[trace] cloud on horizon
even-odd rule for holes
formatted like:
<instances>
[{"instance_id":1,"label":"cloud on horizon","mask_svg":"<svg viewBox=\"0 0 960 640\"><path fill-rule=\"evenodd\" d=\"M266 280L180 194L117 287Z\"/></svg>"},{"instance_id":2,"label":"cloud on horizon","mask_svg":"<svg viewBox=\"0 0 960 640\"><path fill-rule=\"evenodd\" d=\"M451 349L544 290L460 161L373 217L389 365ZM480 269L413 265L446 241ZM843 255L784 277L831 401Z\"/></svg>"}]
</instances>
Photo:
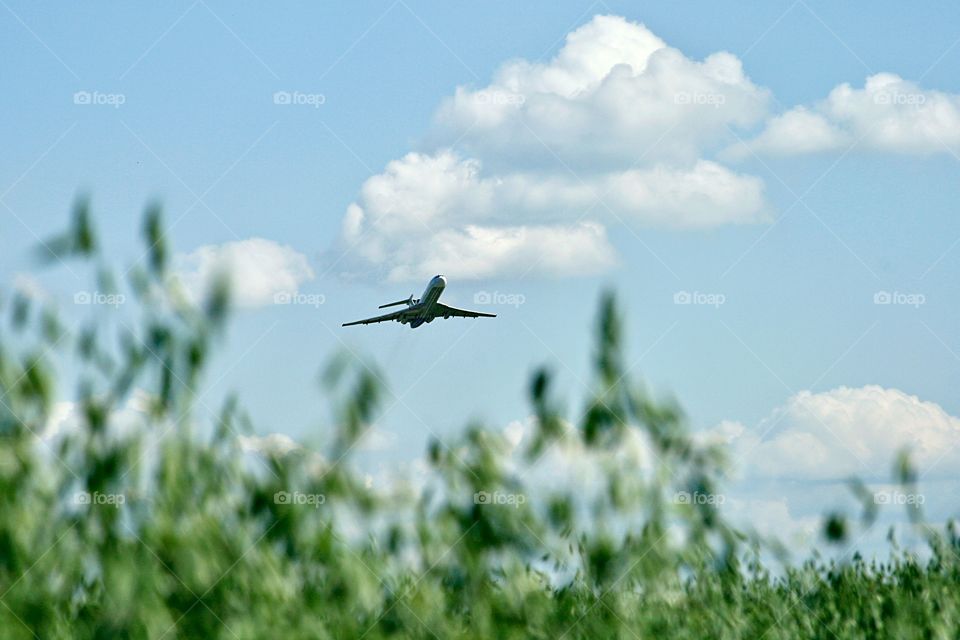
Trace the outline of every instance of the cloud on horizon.
<instances>
[{"instance_id":1,"label":"cloud on horizon","mask_svg":"<svg viewBox=\"0 0 960 640\"><path fill-rule=\"evenodd\" d=\"M947 413L941 406L896 389L869 385L859 388L842 387L819 393L804 390L794 395L752 429L738 422L727 421L706 432L705 436L727 444L731 449L731 456L744 477L793 480L840 481L855 476L865 479L890 481L897 454L905 448L921 476L935 478L949 475L960 463L960 419Z\"/></svg>"},{"instance_id":2,"label":"cloud on horizon","mask_svg":"<svg viewBox=\"0 0 960 640\"><path fill-rule=\"evenodd\" d=\"M228 274L232 302L240 308L254 308L272 304L278 294L292 295L298 293L300 285L314 278L314 273L306 257L289 246L279 244L270 240L255 237L244 240L215 245L204 245L189 253L176 256L175 263L176 277L192 300L202 300L219 273Z\"/></svg>"}]
</instances>

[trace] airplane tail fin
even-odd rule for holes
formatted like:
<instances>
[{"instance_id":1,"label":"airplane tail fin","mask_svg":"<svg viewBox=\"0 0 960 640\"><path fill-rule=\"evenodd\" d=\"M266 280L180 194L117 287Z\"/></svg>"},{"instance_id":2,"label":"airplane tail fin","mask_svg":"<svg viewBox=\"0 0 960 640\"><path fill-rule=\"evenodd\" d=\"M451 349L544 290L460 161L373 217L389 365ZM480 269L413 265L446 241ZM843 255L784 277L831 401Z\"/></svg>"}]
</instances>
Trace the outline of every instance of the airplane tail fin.
<instances>
[{"instance_id":1,"label":"airplane tail fin","mask_svg":"<svg viewBox=\"0 0 960 640\"><path fill-rule=\"evenodd\" d=\"M382 309L385 308L404 304L409 305L413 304L413 297L411 293L411 296L407 299L381 305L378 308Z\"/></svg>"}]
</instances>

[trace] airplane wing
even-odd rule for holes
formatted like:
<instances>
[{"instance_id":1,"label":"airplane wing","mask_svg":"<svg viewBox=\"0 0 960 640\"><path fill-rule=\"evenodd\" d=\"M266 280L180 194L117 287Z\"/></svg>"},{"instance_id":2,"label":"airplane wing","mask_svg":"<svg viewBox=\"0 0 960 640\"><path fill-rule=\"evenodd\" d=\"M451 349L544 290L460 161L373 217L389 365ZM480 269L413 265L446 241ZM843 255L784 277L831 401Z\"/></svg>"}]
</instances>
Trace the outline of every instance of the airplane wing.
<instances>
[{"instance_id":1,"label":"airplane wing","mask_svg":"<svg viewBox=\"0 0 960 640\"><path fill-rule=\"evenodd\" d=\"M448 306L438 302L434 304L435 316L452 317L469 317L473 318L478 317L496 317L496 314L485 313L460 309Z\"/></svg>"},{"instance_id":2,"label":"airplane wing","mask_svg":"<svg viewBox=\"0 0 960 640\"><path fill-rule=\"evenodd\" d=\"M361 324L368 324L394 320L398 319L406 310L404 309L379 316L342 324L343 327Z\"/></svg>"}]
</instances>

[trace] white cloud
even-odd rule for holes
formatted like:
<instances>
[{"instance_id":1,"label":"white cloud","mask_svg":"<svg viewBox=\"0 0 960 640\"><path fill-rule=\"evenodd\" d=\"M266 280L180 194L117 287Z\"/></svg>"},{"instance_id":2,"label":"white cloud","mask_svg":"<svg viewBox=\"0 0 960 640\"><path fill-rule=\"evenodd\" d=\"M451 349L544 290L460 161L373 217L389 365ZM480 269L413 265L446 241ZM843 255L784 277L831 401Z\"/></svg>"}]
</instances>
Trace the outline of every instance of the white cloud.
<instances>
[{"instance_id":1,"label":"white cloud","mask_svg":"<svg viewBox=\"0 0 960 640\"><path fill-rule=\"evenodd\" d=\"M748 142L738 142L727 151L731 157L742 158L753 153L775 155L786 155L832 151L850 145L854 141L849 134L830 122L827 116L804 107L800 106L772 118L759 136Z\"/></svg>"},{"instance_id":2,"label":"white cloud","mask_svg":"<svg viewBox=\"0 0 960 640\"><path fill-rule=\"evenodd\" d=\"M338 250L344 275L408 280L442 272L464 279L529 275L556 276L595 274L616 265L616 253L607 239L607 226L625 224L680 229L696 229L768 220L761 179L734 172L702 156L731 139L730 128L747 127L763 120L769 93L749 82L737 57L721 51L697 62L668 46L644 26L619 17L599 16L570 34L556 58L545 64L516 59L501 66L490 85L480 89L461 87L437 109L433 151L412 153L390 163L382 173L369 178L345 216Z\"/></svg>"},{"instance_id":3,"label":"white cloud","mask_svg":"<svg viewBox=\"0 0 960 640\"><path fill-rule=\"evenodd\" d=\"M745 530L752 530L765 537L773 537L793 547L800 546L807 546L815 542L822 524L822 518L820 514L806 515L797 515L792 512L790 502L787 496L774 499L751 497L741 497L731 498L724 503L722 510L732 521Z\"/></svg>"},{"instance_id":4,"label":"white cloud","mask_svg":"<svg viewBox=\"0 0 960 640\"><path fill-rule=\"evenodd\" d=\"M364 183L358 205L349 211L346 225L349 235L360 232L361 212L365 223L376 223L382 232L421 233L431 234L438 228L452 226L467 220L496 224L514 223L535 216L545 219L576 219L588 208L595 205L599 194L625 201L625 208L635 208L640 212L650 211L666 203L672 188L656 182L665 176L677 185L685 175L633 171L605 176L606 180L579 181L551 174L513 173L490 176L483 176L481 161L474 159L462 159L453 150L443 150L433 154L411 153L389 164L385 172L370 178Z\"/></svg>"},{"instance_id":5,"label":"white cloud","mask_svg":"<svg viewBox=\"0 0 960 640\"><path fill-rule=\"evenodd\" d=\"M724 224L765 221L762 180L754 177L737 174L712 161L700 160L690 167L680 169L659 164L645 169L630 169L579 180L571 180L565 177L524 174L511 174L498 178L491 205L494 210L517 212L529 217L579 217L589 211L596 217L610 222L621 220L639 224L678 229L708 228Z\"/></svg>"},{"instance_id":6,"label":"white cloud","mask_svg":"<svg viewBox=\"0 0 960 640\"><path fill-rule=\"evenodd\" d=\"M417 280L440 272L458 278L484 278L505 274L568 275L600 272L612 265L614 252L601 225L592 222L536 223L537 214L557 202L555 197L548 202L532 203L536 196L523 190L524 177L482 178L478 160L462 160L447 150L434 155L412 153L389 164L386 171L365 181L359 202L350 206L343 224L343 245L349 256L345 263L359 270L371 267L378 269L378 275L393 281ZM549 217L563 217L559 211Z\"/></svg>"},{"instance_id":7,"label":"white cloud","mask_svg":"<svg viewBox=\"0 0 960 640\"><path fill-rule=\"evenodd\" d=\"M292 452L301 450L302 446L297 442L285 434L279 433L270 433L265 436L251 435L238 435L237 440L243 452L267 456L275 456L282 457Z\"/></svg>"},{"instance_id":8,"label":"white cloud","mask_svg":"<svg viewBox=\"0 0 960 640\"><path fill-rule=\"evenodd\" d=\"M486 177L477 159L462 159L449 149L432 155L413 153L390 163L385 172L365 181L358 202L350 206L343 223L342 251L348 251L347 268L379 268L389 280L419 279L440 272L460 278L487 278L509 273L558 276L599 273L615 264L615 252L608 242L605 224L625 223L679 229L709 228L725 224L762 222L768 218L761 179L739 174L706 159L682 169L663 165L613 172L580 180L565 175L519 172Z\"/></svg>"},{"instance_id":9,"label":"white cloud","mask_svg":"<svg viewBox=\"0 0 960 640\"><path fill-rule=\"evenodd\" d=\"M200 300L208 291L217 274L221 272L228 274L233 303L241 307L251 308L273 303L275 295L282 293L295 294L303 282L313 279L314 275L307 258L292 248L263 238L250 239L217 245L205 245L188 254L176 256L177 277L193 300Z\"/></svg>"},{"instance_id":10,"label":"white cloud","mask_svg":"<svg viewBox=\"0 0 960 640\"><path fill-rule=\"evenodd\" d=\"M947 518L954 512L951 497L956 494L960 456L960 418L949 415L941 406L896 389L870 385L858 388L842 387L820 393L805 391L795 394L752 428L735 421L726 421L698 437L727 446L736 474L723 489L727 499L722 510L739 526L777 537L798 557L806 556L819 539L824 515L835 510L857 518L862 509L846 481L858 476L879 496L905 492L895 482L893 467L899 451L907 449L920 476L916 493L925 499L924 508L928 518ZM902 504L878 501L880 524L871 531L856 532L856 547L867 556L885 557L890 550L884 536L889 526L897 526L902 541L909 542L909 524Z\"/></svg>"},{"instance_id":11,"label":"white cloud","mask_svg":"<svg viewBox=\"0 0 960 640\"><path fill-rule=\"evenodd\" d=\"M592 274L616 264L605 228L624 224L679 229L696 229L769 220L761 180L718 165L716 158L742 159L752 153L782 155L836 152L858 142L863 148L898 153L960 152L960 96L922 88L891 73L868 76L862 90L839 84L823 101L770 114L771 92L752 83L736 55L721 51L694 61L641 25L616 16L598 16L568 35L556 57L544 63L520 59L504 62L487 86L460 86L438 107L425 152L408 154L366 181L356 202L347 208L339 251L344 275L409 279L440 271L466 277ZM431 247L434 237L443 245Z\"/></svg>"},{"instance_id":12,"label":"white cloud","mask_svg":"<svg viewBox=\"0 0 960 640\"><path fill-rule=\"evenodd\" d=\"M445 100L437 114L437 124L453 138L461 138L465 147L487 159L493 157L525 165L533 158L548 158L554 154L573 167L634 163L645 152L647 158L693 162L707 144L729 138L728 127L745 127L760 121L766 112L769 93L746 78L739 58L727 52L714 53L701 62L690 59L661 40L643 25L615 16L598 16L568 35L565 45L554 59L544 64L520 60L505 63L497 72L491 84L477 91L460 86L452 97Z\"/></svg>"},{"instance_id":13,"label":"white cloud","mask_svg":"<svg viewBox=\"0 0 960 640\"><path fill-rule=\"evenodd\" d=\"M953 471L960 462L960 419L950 415L940 406L898 390L869 385L861 388L840 387L823 393L799 392L752 430L738 423L726 422L711 431L709 435L731 445L732 456L746 476L814 480L836 480L856 476L866 479L890 479L897 453L906 447L910 452L912 461L920 473L936 477Z\"/></svg>"},{"instance_id":14,"label":"white cloud","mask_svg":"<svg viewBox=\"0 0 960 640\"><path fill-rule=\"evenodd\" d=\"M755 151L776 154L800 154L845 148L857 141L862 148L891 153L934 153L960 149L960 95L925 89L894 74L880 73L867 77L863 89L856 89L845 83L834 88L826 99L810 107L796 107L771 119L757 138L747 144ZM740 144L731 149L732 154L743 156L747 150Z\"/></svg>"}]
</instances>

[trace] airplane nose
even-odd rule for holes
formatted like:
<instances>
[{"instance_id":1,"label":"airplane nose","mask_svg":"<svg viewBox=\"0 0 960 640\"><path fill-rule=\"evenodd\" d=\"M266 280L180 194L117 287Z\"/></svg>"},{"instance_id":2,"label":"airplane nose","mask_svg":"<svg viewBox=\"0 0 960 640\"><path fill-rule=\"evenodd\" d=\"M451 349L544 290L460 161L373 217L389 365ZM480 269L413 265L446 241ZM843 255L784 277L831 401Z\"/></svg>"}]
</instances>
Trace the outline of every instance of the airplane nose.
<instances>
[{"instance_id":1,"label":"airplane nose","mask_svg":"<svg viewBox=\"0 0 960 640\"><path fill-rule=\"evenodd\" d=\"M439 274L435 276L434 280L445 286L447 282L445 276Z\"/></svg>"}]
</instances>

